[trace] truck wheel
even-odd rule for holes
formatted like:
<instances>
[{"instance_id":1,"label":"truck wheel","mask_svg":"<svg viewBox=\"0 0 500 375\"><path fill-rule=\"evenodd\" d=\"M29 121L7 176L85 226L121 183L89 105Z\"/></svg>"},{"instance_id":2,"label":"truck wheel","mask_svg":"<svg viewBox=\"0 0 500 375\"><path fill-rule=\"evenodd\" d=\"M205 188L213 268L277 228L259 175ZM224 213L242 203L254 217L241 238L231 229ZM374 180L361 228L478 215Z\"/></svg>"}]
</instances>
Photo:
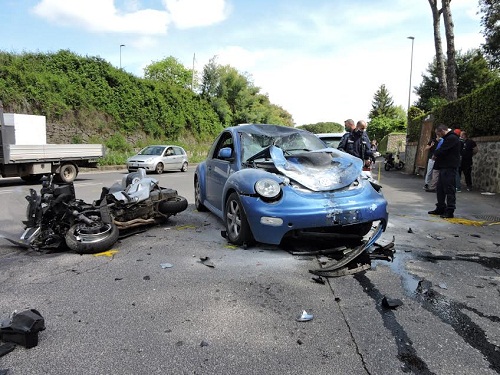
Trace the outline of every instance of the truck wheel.
<instances>
[{"instance_id":1,"label":"truck wheel","mask_svg":"<svg viewBox=\"0 0 500 375\"><path fill-rule=\"evenodd\" d=\"M63 164L60 168L58 178L61 181L67 183L73 182L77 176L78 172L76 166L73 164L67 163L69 164Z\"/></svg>"}]
</instances>

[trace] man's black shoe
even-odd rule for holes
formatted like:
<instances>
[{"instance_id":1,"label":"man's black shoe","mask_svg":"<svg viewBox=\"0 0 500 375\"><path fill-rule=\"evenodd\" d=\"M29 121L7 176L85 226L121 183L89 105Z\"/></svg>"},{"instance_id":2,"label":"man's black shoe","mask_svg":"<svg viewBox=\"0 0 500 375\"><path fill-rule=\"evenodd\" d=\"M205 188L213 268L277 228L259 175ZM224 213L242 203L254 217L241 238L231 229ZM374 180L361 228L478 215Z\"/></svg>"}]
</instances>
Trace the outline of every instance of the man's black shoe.
<instances>
[{"instance_id":1,"label":"man's black shoe","mask_svg":"<svg viewBox=\"0 0 500 375\"><path fill-rule=\"evenodd\" d=\"M434 209L436 210L429 211L428 214L433 215L443 215L445 213L444 210Z\"/></svg>"},{"instance_id":2,"label":"man's black shoe","mask_svg":"<svg viewBox=\"0 0 500 375\"><path fill-rule=\"evenodd\" d=\"M449 211L447 211L439 216L442 218L453 218L454 216L453 212Z\"/></svg>"}]
</instances>

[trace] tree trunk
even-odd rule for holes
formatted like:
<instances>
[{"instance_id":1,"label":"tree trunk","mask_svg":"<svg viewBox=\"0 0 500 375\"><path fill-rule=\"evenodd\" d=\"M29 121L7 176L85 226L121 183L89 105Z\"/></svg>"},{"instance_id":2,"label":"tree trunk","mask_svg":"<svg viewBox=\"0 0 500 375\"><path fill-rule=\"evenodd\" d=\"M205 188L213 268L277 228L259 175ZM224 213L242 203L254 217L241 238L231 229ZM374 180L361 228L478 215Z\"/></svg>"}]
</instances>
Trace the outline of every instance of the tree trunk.
<instances>
[{"instance_id":1,"label":"tree trunk","mask_svg":"<svg viewBox=\"0 0 500 375\"><path fill-rule=\"evenodd\" d=\"M439 87L439 94L441 98L447 98L448 89L447 88L446 69L443 54L441 42L440 27L440 16L442 12L442 8L438 10L437 4L437 0L428 0L432 11L433 17L434 40L436 53L436 58L437 72Z\"/></svg>"},{"instance_id":2,"label":"tree trunk","mask_svg":"<svg viewBox=\"0 0 500 375\"><path fill-rule=\"evenodd\" d=\"M455 57L454 34L454 25L453 23L450 5L451 0L442 0L442 7L444 24L445 28L445 32L447 43L447 66L446 70L447 82L447 94L446 98L450 101L453 101L457 99L457 85L456 62Z\"/></svg>"}]
</instances>

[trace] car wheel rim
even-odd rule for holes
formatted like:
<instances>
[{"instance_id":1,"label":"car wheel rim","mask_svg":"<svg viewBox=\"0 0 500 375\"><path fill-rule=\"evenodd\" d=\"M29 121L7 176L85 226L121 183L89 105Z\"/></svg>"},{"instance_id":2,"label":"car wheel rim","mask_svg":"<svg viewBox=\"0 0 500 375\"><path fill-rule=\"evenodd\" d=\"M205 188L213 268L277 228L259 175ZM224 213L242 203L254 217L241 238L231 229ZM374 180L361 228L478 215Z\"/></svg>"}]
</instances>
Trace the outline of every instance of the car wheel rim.
<instances>
[{"instance_id":1,"label":"car wheel rim","mask_svg":"<svg viewBox=\"0 0 500 375\"><path fill-rule=\"evenodd\" d=\"M240 235L241 227L241 214L239 204L235 201L230 201L229 208L227 214L227 229L229 234L232 238L236 238Z\"/></svg>"},{"instance_id":2,"label":"car wheel rim","mask_svg":"<svg viewBox=\"0 0 500 375\"><path fill-rule=\"evenodd\" d=\"M195 190L195 199L196 203L201 203L200 188L200 186L199 181L196 181Z\"/></svg>"}]
</instances>

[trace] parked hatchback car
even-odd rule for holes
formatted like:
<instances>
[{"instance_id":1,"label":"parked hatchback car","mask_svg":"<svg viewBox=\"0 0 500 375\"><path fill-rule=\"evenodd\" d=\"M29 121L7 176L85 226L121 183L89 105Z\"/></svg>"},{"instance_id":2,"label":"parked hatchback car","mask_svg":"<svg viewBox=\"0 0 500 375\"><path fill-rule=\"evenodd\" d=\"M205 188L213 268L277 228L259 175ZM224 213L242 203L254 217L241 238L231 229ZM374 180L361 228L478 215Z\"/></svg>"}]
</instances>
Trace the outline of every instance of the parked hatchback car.
<instances>
[{"instance_id":1,"label":"parked hatchback car","mask_svg":"<svg viewBox=\"0 0 500 375\"><path fill-rule=\"evenodd\" d=\"M285 237L319 233L345 234L363 236L375 228L373 236L378 237L385 228L388 220L387 203L382 194L380 186L362 172L362 160L333 148L327 148L321 140L310 132L294 128L274 125L250 124L227 128L217 137L210 150L207 159L197 166L194 177L195 205L199 211L209 210L225 222L227 240L239 246L255 241L271 244L280 244ZM380 224L374 228L373 222Z\"/></svg>"},{"instance_id":2,"label":"parked hatchback car","mask_svg":"<svg viewBox=\"0 0 500 375\"><path fill-rule=\"evenodd\" d=\"M129 158L126 163L129 172L135 171L139 168L144 168L148 172L153 172L160 174L167 170L179 170L185 172L188 168L188 157L185 151L182 147L173 145L151 145L144 148L137 154Z\"/></svg>"}]
</instances>

